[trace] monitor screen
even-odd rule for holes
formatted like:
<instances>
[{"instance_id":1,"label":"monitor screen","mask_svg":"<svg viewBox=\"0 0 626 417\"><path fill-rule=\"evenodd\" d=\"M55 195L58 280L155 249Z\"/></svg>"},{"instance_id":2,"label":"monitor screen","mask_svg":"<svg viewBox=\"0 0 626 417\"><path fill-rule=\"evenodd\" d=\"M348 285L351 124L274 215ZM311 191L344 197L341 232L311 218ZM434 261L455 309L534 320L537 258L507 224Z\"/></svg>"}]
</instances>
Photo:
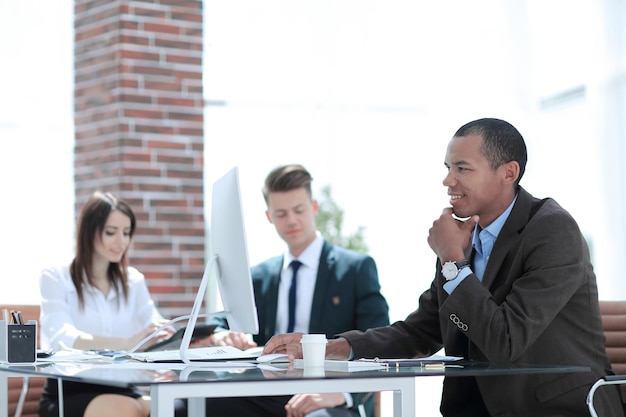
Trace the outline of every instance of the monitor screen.
<instances>
[{"instance_id":1,"label":"monitor screen","mask_svg":"<svg viewBox=\"0 0 626 417\"><path fill-rule=\"evenodd\" d=\"M226 314L230 330L246 333L255 334L259 332L257 313L252 284L247 248L239 184L238 169L236 166L213 184L210 237L211 241L211 254L206 266L179 349L180 357L185 363L189 363L189 346L195 325L200 314L200 309L212 271L215 271L224 311L215 313Z\"/></svg>"},{"instance_id":2,"label":"monitor screen","mask_svg":"<svg viewBox=\"0 0 626 417\"><path fill-rule=\"evenodd\" d=\"M210 237L212 257L216 257L216 271L218 287L230 330L246 333L257 334L259 330L256 307L253 290L249 262L240 193L238 170L236 166L214 183L212 192Z\"/></svg>"}]
</instances>

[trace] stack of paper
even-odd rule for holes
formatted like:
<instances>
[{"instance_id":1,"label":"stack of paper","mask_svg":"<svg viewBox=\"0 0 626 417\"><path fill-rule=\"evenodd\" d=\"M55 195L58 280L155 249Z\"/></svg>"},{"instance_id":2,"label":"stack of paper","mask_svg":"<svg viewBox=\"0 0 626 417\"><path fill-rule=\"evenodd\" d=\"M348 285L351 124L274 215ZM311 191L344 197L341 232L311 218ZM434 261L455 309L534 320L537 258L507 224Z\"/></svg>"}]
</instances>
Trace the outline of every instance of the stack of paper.
<instances>
[{"instance_id":1,"label":"stack of paper","mask_svg":"<svg viewBox=\"0 0 626 417\"><path fill-rule=\"evenodd\" d=\"M348 372L372 370L383 369L387 367L387 364L371 361L356 361L334 360L325 360L324 367L325 370L336 371L343 371ZM296 359L294 366L297 369L304 369L304 361L301 359Z\"/></svg>"}]
</instances>

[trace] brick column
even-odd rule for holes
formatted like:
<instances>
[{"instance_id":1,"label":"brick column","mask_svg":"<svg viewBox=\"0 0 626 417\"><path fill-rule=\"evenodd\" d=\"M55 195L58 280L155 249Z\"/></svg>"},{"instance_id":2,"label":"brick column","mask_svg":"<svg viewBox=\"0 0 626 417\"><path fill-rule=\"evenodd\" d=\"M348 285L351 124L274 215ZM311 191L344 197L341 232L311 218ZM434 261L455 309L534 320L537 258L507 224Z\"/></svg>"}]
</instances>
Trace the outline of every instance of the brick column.
<instances>
[{"instance_id":1,"label":"brick column","mask_svg":"<svg viewBox=\"0 0 626 417\"><path fill-rule=\"evenodd\" d=\"M77 211L94 190L110 191L129 202L138 216L138 227L131 255L131 263L146 275L151 292L161 312L167 317L189 313L204 267L205 239L203 176L202 6L202 0L156 0L152 1L108 0L75 0L75 182Z\"/></svg>"}]
</instances>

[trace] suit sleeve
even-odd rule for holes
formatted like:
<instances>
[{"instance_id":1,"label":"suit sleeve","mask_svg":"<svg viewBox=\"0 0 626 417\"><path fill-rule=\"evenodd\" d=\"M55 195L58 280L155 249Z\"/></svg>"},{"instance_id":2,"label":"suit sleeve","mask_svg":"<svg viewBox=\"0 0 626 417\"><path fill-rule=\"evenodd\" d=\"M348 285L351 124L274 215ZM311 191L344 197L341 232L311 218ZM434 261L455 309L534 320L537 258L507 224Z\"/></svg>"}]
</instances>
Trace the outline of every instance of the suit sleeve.
<instances>
[{"instance_id":1,"label":"suit sleeve","mask_svg":"<svg viewBox=\"0 0 626 417\"><path fill-rule=\"evenodd\" d=\"M369 329L365 331L357 330L349 331L338 335L345 338L350 342L355 357L365 357L406 358L428 356L435 353L441 349L442 345L438 311L439 309L436 280L432 282L430 288L419 297L419 309L411 313L405 320L396 322L388 326Z\"/></svg>"}]
</instances>

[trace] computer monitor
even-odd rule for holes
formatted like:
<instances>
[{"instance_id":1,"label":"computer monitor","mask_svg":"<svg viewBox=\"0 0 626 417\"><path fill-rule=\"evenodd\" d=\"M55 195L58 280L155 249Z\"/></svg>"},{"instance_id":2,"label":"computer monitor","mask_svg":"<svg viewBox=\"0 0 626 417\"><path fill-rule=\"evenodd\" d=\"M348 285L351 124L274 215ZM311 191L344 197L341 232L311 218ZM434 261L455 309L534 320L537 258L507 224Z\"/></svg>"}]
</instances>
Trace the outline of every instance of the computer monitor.
<instances>
[{"instance_id":1,"label":"computer monitor","mask_svg":"<svg viewBox=\"0 0 626 417\"><path fill-rule=\"evenodd\" d=\"M255 334L259 332L257 313L252 284L243 216L243 209L241 201L238 169L235 167L214 183L212 193L211 228L210 232L213 256L217 256L217 282L230 330L246 333Z\"/></svg>"},{"instance_id":2,"label":"computer monitor","mask_svg":"<svg viewBox=\"0 0 626 417\"><path fill-rule=\"evenodd\" d=\"M211 255L204 272L180 348L181 359L185 362L189 361L187 352L212 270L216 272L218 287L227 320L231 330L246 333L257 334L259 330L257 313L252 284L247 247L240 192L238 168L234 167L213 184L212 193L210 232L211 248Z\"/></svg>"}]
</instances>

